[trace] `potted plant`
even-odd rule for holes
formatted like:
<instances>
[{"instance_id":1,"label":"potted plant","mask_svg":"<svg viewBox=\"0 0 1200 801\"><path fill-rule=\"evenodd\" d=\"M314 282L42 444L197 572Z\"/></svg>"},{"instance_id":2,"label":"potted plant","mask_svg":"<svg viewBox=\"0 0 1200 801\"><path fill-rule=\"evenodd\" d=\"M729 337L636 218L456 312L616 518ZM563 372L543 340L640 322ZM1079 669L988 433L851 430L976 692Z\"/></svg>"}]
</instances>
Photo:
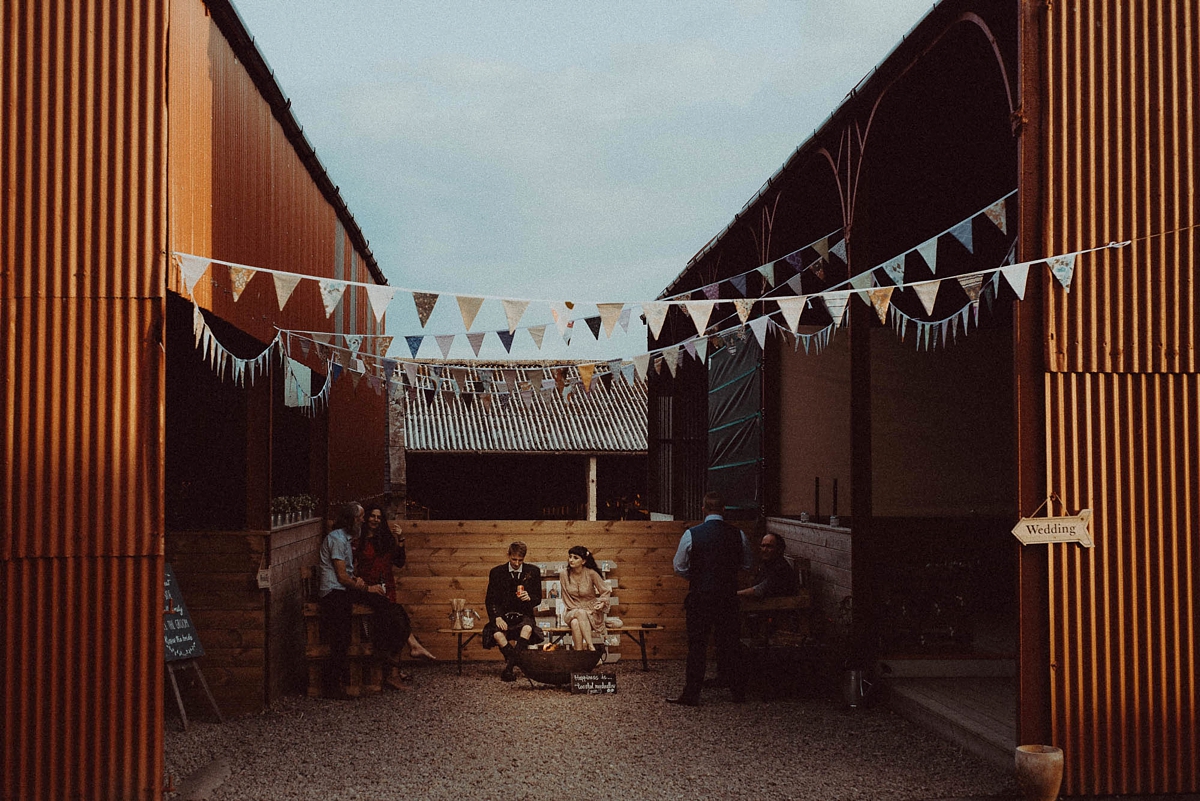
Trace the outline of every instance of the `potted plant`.
<instances>
[{"instance_id":1,"label":"potted plant","mask_svg":"<svg viewBox=\"0 0 1200 801\"><path fill-rule=\"evenodd\" d=\"M277 528L283 525L287 522L287 515L290 510L289 498L285 496L278 496L270 500L270 507L272 528Z\"/></svg>"},{"instance_id":2,"label":"potted plant","mask_svg":"<svg viewBox=\"0 0 1200 801\"><path fill-rule=\"evenodd\" d=\"M306 493L296 496L296 501L301 519L308 519L315 516L315 512L318 506L318 500L315 496Z\"/></svg>"}]
</instances>

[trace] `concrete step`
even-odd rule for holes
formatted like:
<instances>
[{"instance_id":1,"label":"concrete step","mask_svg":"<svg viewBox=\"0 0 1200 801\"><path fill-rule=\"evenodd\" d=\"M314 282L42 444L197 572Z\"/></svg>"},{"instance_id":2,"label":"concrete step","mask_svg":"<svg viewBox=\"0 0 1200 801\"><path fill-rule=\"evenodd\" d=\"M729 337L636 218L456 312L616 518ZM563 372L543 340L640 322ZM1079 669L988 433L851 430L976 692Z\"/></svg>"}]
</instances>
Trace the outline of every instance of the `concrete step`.
<instances>
[{"instance_id":1,"label":"concrete step","mask_svg":"<svg viewBox=\"0 0 1200 801\"><path fill-rule=\"evenodd\" d=\"M965 656L952 658L936 657L881 659L877 665L877 675L887 678L945 677L1016 677L1016 659L996 657L975 657Z\"/></svg>"},{"instance_id":2,"label":"concrete step","mask_svg":"<svg viewBox=\"0 0 1200 801\"><path fill-rule=\"evenodd\" d=\"M946 738L1003 769L1012 769L1016 741L1015 706L1016 702L1015 681L1002 677L943 677L939 678L896 678L886 681L888 705L903 717Z\"/></svg>"}]
</instances>

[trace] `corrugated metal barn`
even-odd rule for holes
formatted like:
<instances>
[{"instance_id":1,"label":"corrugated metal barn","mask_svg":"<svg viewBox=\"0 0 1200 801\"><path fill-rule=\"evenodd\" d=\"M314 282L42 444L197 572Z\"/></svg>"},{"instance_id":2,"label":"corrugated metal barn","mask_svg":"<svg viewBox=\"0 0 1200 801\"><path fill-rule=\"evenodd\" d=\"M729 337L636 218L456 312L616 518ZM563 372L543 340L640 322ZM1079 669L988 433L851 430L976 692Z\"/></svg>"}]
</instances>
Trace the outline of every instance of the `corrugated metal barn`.
<instances>
[{"instance_id":1,"label":"corrugated metal barn","mask_svg":"<svg viewBox=\"0 0 1200 801\"><path fill-rule=\"evenodd\" d=\"M282 403L282 378L276 374L244 389L220 380L201 359L192 339L193 309L170 255L177 252L317 276L383 283L364 237L301 132L267 66L229 2L17 2L0 14L3 201L0 232L0 344L5 360L0 468L3 623L0 639L5 698L0 724L5 744L0 780L4 798L158 799L163 789L164 662L163 621L164 562L172 559L206 648L204 669L227 710L260 705L287 687L289 597L298 594L301 563L321 536L322 520L272 530L269 504L276 495L308 492L329 500L380 494L385 488L386 402L365 384L335 383L327 412L310 419ZM328 320L314 282L302 282L281 314L269 278L252 280L235 304L229 269L214 264L191 294L224 347L243 359L259 354L280 327L336 332L376 330L367 302L351 290ZM271 568L271 589L258 589L254 577L260 567Z\"/></svg>"},{"instance_id":2,"label":"corrugated metal barn","mask_svg":"<svg viewBox=\"0 0 1200 801\"><path fill-rule=\"evenodd\" d=\"M708 298L715 283L726 301L743 296L728 279L750 273L745 297L819 294L833 287L882 288L924 280L954 279L964 290L943 288L927 313L913 290L895 291L885 314L851 297L844 324L824 338L833 314L821 303L808 304L792 335L774 338L747 364L762 376L757 416L744 426L759 447L745 476L733 483L708 458L718 425L711 374L697 363L674 380L658 375L650 395L651 511L694 518L705 485L734 487L741 502L813 560L813 577L853 597L860 659L882 658L889 668L958 660L988 668L1009 699L997 732L1008 744L1051 743L1064 749L1066 794L1186 793L1200 791L1197 646L1200 507L1197 363L1196 108L1200 70L1200 4L1193 2L946 0L932 10L664 291L663 297ZM1091 508L1092 549L1068 543L1020 546L1009 531L1020 517L1049 514L1040 508L1049 497L1055 514ZM1091 249L1077 257L1069 294L1043 264L1031 268L1021 302L1003 281L980 295L966 278L983 270ZM949 345L923 321L947 319L975 301L982 307ZM685 315L672 311L657 347L679 342L697 333ZM952 635L946 609L957 604L973 636ZM789 271L761 279L754 270L786 261ZM966 705L966 694L950 691L949 704ZM925 604L932 622L910 622Z\"/></svg>"}]
</instances>

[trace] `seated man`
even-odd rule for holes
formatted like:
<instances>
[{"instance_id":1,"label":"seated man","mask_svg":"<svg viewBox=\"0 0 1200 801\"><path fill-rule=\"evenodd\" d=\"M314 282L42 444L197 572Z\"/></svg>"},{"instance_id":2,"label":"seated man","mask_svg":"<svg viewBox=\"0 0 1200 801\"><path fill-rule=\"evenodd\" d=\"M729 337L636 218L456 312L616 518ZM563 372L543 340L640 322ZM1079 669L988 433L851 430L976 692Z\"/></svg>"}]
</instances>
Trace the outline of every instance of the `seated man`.
<instances>
[{"instance_id":1,"label":"seated man","mask_svg":"<svg viewBox=\"0 0 1200 801\"><path fill-rule=\"evenodd\" d=\"M484 648L499 646L507 661L500 677L502 681L514 681L517 654L529 644L538 644L544 638L535 621L535 611L541 600L541 571L536 565L523 565L528 548L524 542L516 541L509 546L508 561L490 570L485 599L488 621L481 635Z\"/></svg>"},{"instance_id":2,"label":"seated man","mask_svg":"<svg viewBox=\"0 0 1200 801\"><path fill-rule=\"evenodd\" d=\"M742 597L765 598L798 595L800 590L798 578L795 571L785 558L786 542L775 533L768 533L763 536L760 545L762 560L756 572L752 586L739 590L738 595Z\"/></svg>"}]
</instances>

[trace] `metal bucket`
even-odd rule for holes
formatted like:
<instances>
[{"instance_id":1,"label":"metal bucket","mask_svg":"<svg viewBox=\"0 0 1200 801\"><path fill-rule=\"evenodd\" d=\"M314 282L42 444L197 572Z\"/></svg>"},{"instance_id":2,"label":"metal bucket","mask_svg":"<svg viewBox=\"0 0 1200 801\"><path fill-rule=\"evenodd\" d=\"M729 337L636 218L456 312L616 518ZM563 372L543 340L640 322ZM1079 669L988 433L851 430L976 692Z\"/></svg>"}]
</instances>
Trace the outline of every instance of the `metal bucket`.
<instances>
[{"instance_id":1,"label":"metal bucket","mask_svg":"<svg viewBox=\"0 0 1200 801\"><path fill-rule=\"evenodd\" d=\"M851 708L855 708L865 705L873 692L875 687L874 683L866 679L867 671L855 669L845 671L842 684L844 702Z\"/></svg>"}]
</instances>

